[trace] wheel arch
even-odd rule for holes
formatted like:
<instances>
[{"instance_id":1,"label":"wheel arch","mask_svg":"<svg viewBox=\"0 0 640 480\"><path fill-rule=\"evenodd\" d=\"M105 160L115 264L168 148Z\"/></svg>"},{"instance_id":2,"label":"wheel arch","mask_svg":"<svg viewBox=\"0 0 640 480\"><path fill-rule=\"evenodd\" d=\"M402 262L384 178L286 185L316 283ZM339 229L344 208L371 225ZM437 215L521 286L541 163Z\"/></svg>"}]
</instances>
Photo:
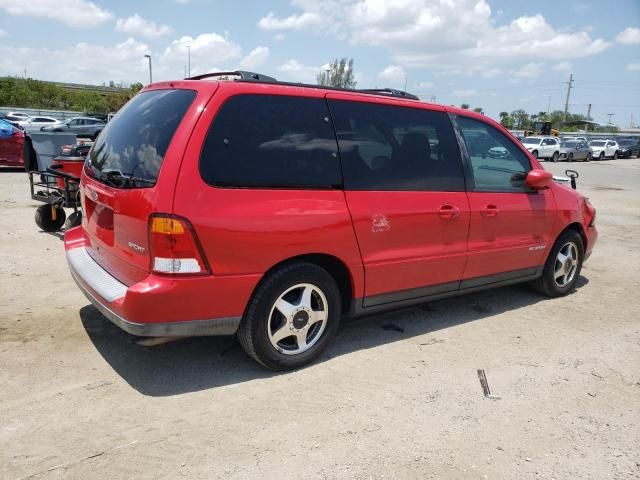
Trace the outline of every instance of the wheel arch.
<instances>
[{"instance_id":1,"label":"wheel arch","mask_svg":"<svg viewBox=\"0 0 640 480\"><path fill-rule=\"evenodd\" d=\"M354 286L354 279L352 273L346 264L342 260L335 256L329 254L319 253L309 253L288 258L277 263L268 269L264 274L252 292L252 296L259 287L270 274L290 264L304 262L314 264L328 272L336 282L340 294L343 312L348 312L351 308L352 301L355 295Z\"/></svg>"},{"instance_id":2,"label":"wheel arch","mask_svg":"<svg viewBox=\"0 0 640 480\"><path fill-rule=\"evenodd\" d=\"M556 240L567 231L572 230L576 232L580 235L582 239L585 253L587 250L587 237L585 232L584 227L581 223L576 221L571 223L565 227L562 231L560 231L556 238Z\"/></svg>"}]
</instances>

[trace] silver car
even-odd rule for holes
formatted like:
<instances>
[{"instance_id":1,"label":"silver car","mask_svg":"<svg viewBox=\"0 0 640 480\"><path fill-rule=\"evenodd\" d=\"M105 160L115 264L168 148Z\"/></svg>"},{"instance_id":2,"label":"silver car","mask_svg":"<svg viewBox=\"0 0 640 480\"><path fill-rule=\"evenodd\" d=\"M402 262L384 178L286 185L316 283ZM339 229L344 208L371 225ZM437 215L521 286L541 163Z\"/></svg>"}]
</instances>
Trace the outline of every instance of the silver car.
<instances>
[{"instance_id":1,"label":"silver car","mask_svg":"<svg viewBox=\"0 0 640 480\"><path fill-rule=\"evenodd\" d=\"M580 160L585 161L591 161L593 154L593 150L584 142L572 139L570 140L562 141L560 145L559 156L560 160L572 162Z\"/></svg>"}]
</instances>

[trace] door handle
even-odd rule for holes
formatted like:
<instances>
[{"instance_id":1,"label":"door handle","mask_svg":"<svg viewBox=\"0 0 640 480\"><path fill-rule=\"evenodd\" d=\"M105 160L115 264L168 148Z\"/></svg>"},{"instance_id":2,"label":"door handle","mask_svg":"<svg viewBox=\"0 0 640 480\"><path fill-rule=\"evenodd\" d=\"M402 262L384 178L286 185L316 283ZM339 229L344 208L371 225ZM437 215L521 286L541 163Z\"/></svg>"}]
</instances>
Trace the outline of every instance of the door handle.
<instances>
[{"instance_id":1,"label":"door handle","mask_svg":"<svg viewBox=\"0 0 640 480\"><path fill-rule=\"evenodd\" d=\"M499 211L497 207L497 206L490 204L481 208L480 212L482 216L487 217L494 217L498 215Z\"/></svg>"},{"instance_id":2,"label":"door handle","mask_svg":"<svg viewBox=\"0 0 640 480\"><path fill-rule=\"evenodd\" d=\"M460 209L456 206L452 204L445 204L440 207L438 213L439 217L443 219L453 219L457 218L460 214Z\"/></svg>"}]
</instances>

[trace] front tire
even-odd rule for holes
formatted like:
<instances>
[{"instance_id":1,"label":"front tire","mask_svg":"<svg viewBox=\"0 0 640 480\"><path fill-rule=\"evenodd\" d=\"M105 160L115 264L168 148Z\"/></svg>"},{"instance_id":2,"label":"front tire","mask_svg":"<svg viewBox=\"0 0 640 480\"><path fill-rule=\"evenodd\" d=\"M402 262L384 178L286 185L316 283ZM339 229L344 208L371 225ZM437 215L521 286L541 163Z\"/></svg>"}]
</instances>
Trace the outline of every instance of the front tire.
<instances>
[{"instance_id":1,"label":"front tire","mask_svg":"<svg viewBox=\"0 0 640 480\"><path fill-rule=\"evenodd\" d=\"M539 151L535 150L532 153L533 157L537 159L539 159L538 152Z\"/></svg>"},{"instance_id":2,"label":"front tire","mask_svg":"<svg viewBox=\"0 0 640 480\"><path fill-rule=\"evenodd\" d=\"M580 234L574 230L566 230L556 241L545 263L541 277L533 281L531 285L535 290L549 297L558 297L566 295L573 289L579 277L581 270L584 257L584 246L582 238Z\"/></svg>"},{"instance_id":3,"label":"front tire","mask_svg":"<svg viewBox=\"0 0 640 480\"><path fill-rule=\"evenodd\" d=\"M573 154L574 153L569 153L568 157L566 158L568 158L568 162L573 162L574 159Z\"/></svg>"},{"instance_id":4,"label":"front tire","mask_svg":"<svg viewBox=\"0 0 640 480\"><path fill-rule=\"evenodd\" d=\"M601 152L599 155L598 159L599 161L603 161L604 159L604 152Z\"/></svg>"},{"instance_id":5,"label":"front tire","mask_svg":"<svg viewBox=\"0 0 640 480\"><path fill-rule=\"evenodd\" d=\"M617 160L618 158L618 151L616 151L613 156L613 158L612 156L613 160Z\"/></svg>"},{"instance_id":6,"label":"front tire","mask_svg":"<svg viewBox=\"0 0 640 480\"><path fill-rule=\"evenodd\" d=\"M590 153L588 153L585 159L585 162L587 162L591 161L592 157L592 154Z\"/></svg>"},{"instance_id":7,"label":"front tire","mask_svg":"<svg viewBox=\"0 0 640 480\"><path fill-rule=\"evenodd\" d=\"M559 154L558 152L554 152L551 159L554 163L559 161Z\"/></svg>"},{"instance_id":8,"label":"front tire","mask_svg":"<svg viewBox=\"0 0 640 480\"><path fill-rule=\"evenodd\" d=\"M312 362L325 348L338 329L341 316L341 298L336 283L328 272L314 264L303 262L288 265L268 275L254 292L237 333L240 342L245 351L259 363L272 370L281 371L299 368Z\"/></svg>"}]
</instances>

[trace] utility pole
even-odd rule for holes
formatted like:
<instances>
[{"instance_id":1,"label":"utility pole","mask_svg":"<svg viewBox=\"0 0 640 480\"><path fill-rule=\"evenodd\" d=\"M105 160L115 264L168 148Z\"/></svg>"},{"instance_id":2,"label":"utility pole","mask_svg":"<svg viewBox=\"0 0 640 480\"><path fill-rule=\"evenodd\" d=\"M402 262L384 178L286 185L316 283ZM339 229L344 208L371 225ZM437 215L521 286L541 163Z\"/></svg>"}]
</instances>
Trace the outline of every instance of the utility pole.
<instances>
[{"instance_id":1,"label":"utility pole","mask_svg":"<svg viewBox=\"0 0 640 480\"><path fill-rule=\"evenodd\" d=\"M551 95L549 94L545 95L542 96L547 97L548 97L547 113L547 119L548 119L550 111L550 107Z\"/></svg>"},{"instance_id":2,"label":"utility pole","mask_svg":"<svg viewBox=\"0 0 640 480\"><path fill-rule=\"evenodd\" d=\"M610 113L606 114L609 116L608 124L611 125L612 125L612 121L611 120L612 116L615 116L615 113Z\"/></svg>"},{"instance_id":3,"label":"utility pole","mask_svg":"<svg viewBox=\"0 0 640 480\"><path fill-rule=\"evenodd\" d=\"M591 112L592 104L588 104L587 117L587 119L591 119Z\"/></svg>"},{"instance_id":4,"label":"utility pole","mask_svg":"<svg viewBox=\"0 0 640 480\"><path fill-rule=\"evenodd\" d=\"M405 74L404 90L406 93L407 89L407 84L408 76L409 75Z\"/></svg>"},{"instance_id":5,"label":"utility pole","mask_svg":"<svg viewBox=\"0 0 640 480\"><path fill-rule=\"evenodd\" d=\"M568 86L566 99L564 113L564 121L566 122L568 110L570 96L570 92L572 87L573 81L573 74L570 74L570 78L568 82L567 83Z\"/></svg>"}]
</instances>

